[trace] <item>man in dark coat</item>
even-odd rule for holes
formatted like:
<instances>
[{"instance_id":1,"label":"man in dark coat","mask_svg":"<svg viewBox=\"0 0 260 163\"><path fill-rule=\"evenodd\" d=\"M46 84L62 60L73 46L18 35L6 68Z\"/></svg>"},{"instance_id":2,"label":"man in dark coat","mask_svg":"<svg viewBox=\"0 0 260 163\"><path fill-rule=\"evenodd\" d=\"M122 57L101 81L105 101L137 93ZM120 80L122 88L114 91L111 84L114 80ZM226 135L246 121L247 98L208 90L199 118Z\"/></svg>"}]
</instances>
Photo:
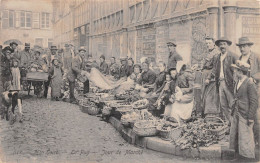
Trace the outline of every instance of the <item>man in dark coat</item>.
<instances>
[{"instance_id":1,"label":"man in dark coat","mask_svg":"<svg viewBox=\"0 0 260 163\"><path fill-rule=\"evenodd\" d=\"M222 113L224 113L226 119L230 122L230 114L231 108L230 108L233 101L234 81L233 75L233 71L231 67L231 64L235 64L237 57L233 52L228 51L228 47L233 43L227 39L223 37L218 40L214 42L219 48L221 52L220 54L214 56L214 60L213 63L214 63L211 75L210 74L208 78L205 82L205 84L208 84L211 79L215 79L217 88L218 93L219 91L220 103L220 108Z\"/></svg>"},{"instance_id":2,"label":"man in dark coat","mask_svg":"<svg viewBox=\"0 0 260 163\"><path fill-rule=\"evenodd\" d=\"M143 87L150 86L155 83L156 77L155 71L154 73L153 71L149 69L149 63L146 61L142 63L142 71L143 71L140 78L137 81L137 83L143 86Z\"/></svg>"},{"instance_id":3,"label":"man in dark coat","mask_svg":"<svg viewBox=\"0 0 260 163\"><path fill-rule=\"evenodd\" d=\"M74 95L75 85L75 79L79 77L80 76L84 76L86 72L84 69L86 69L86 65L85 54L86 50L84 48L80 48L79 51L79 55L78 55L73 59L71 68L69 70L67 76L69 82L70 94L70 102L75 104L77 101ZM87 80L83 82L84 88L83 93L88 93L89 89L89 81Z\"/></svg>"},{"instance_id":4,"label":"man in dark coat","mask_svg":"<svg viewBox=\"0 0 260 163\"><path fill-rule=\"evenodd\" d=\"M236 44L239 48L241 53L241 55L239 58L240 61L247 63L250 65L250 70L248 73L248 77L252 77L250 78L253 79L254 83L258 84L257 85L258 90L258 94L260 94L260 83L259 85L260 79L260 54L256 54L256 53L251 51L251 47L254 43L251 41L250 41L248 37L241 37L240 39L239 37L239 42L240 43ZM260 118L260 110L258 107L256 115L256 119L254 127L254 132L257 143L258 141L258 146L260 146L260 126L259 122ZM258 99L259 100L260 102L260 99Z\"/></svg>"},{"instance_id":5,"label":"man in dark coat","mask_svg":"<svg viewBox=\"0 0 260 163\"><path fill-rule=\"evenodd\" d=\"M104 74L104 75L108 75L109 74L109 70L108 65L105 60L105 56L103 55L101 55L100 58L100 72Z\"/></svg>"},{"instance_id":6,"label":"man in dark coat","mask_svg":"<svg viewBox=\"0 0 260 163\"><path fill-rule=\"evenodd\" d=\"M121 62L120 71L119 75L120 73L120 78L125 77L127 77L128 67L127 62L127 58L121 58L120 60Z\"/></svg>"},{"instance_id":7,"label":"man in dark coat","mask_svg":"<svg viewBox=\"0 0 260 163\"><path fill-rule=\"evenodd\" d=\"M3 53L1 55L1 70L0 74L1 80L1 90L3 87L3 91L7 91L10 90L11 86L12 77L11 68L11 53L12 49L8 46L3 49Z\"/></svg>"},{"instance_id":8,"label":"man in dark coat","mask_svg":"<svg viewBox=\"0 0 260 163\"><path fill-rule=\"evenodd\" d=\"M250 65L246 63L241 61L237 61L237 63L231 65L234 69L234 74L238 80L235 85L234 92L234 98L235 96L234 102L232 106L232 110L231 114L233 117L231 125L230 134L230 149L234 149L240 156L251 159L255 159L255 144L254 140L253 127L256 114L256 111L258 107L258 100L256 86L254 82L247 77L247 75Z\"/></svg>"},{"instance_id":9,"label":"man in dark coat","mask_svg":"<svg viewBox=\"0 0 260 163\"><path fill-rule=\"evenodd\" d=\"M172 42L171 40L167 42L167 44L170 54L169 52L168 63L168 69L172 68L176 68L176 65L178 61L183 60L181 56L177 53L176 48L177 44L173 41Z\"/></svg>"}]
</instances>

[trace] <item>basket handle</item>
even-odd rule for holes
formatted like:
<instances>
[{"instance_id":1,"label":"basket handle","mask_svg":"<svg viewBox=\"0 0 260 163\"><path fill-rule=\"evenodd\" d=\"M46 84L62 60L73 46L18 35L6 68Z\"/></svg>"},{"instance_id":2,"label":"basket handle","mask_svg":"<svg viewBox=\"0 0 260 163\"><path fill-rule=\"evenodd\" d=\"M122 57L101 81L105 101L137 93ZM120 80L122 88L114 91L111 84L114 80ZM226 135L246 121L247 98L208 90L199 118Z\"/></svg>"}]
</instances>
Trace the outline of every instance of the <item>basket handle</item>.
<instances>
[{"instance_id":1,"label":"basket handle","mask_svg":"<svg viewBox=\"0 0 260 163\"><path fill-rule=\"evenodd\" d=\"M205 117L204 120L205 122L205 119L210 118L216 118L222 122L224 125L225 123L221 118L214 116L207 116L209 117Z\"/></svg>"}]
</instances>

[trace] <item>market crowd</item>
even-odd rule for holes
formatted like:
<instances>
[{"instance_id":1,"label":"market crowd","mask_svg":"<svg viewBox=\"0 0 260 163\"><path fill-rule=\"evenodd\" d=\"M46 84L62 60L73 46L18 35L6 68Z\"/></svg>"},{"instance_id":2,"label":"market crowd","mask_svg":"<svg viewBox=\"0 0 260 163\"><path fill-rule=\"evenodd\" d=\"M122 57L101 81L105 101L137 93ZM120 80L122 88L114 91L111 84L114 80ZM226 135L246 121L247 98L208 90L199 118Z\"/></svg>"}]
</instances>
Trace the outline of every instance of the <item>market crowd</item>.
<instances>
[{"instance_id":1,"label":"market crowd","mask_svg":"<svg viewBox=\"0 0 260 163\"><path fill-rule=\"evenodd\" d=\"M239 47L241 54L235 54L228 50L232 42L224 37L215 41L211 36L204 39L209 51L203 60L201 65L191 65L183 60L182 56L176 51L177 43L170 39L167 43L169 51L168 63L160 61L157 63L151 58L142 58L136 64L132 58L120 58L120 63L117 62L117 58L113 57L108 58L104 55L99 56L98 62L82 47L77 50L70 44L65 44L64 49L58 49L55 45L48 49L36 48L30 49L30 44L26 42L24 50L18 51L16 42L12 42L8 47L0 48L1 62L1 87L2 91L16 90L25 90L30 89L30 85L34 86L34 94L47 98L49 86L51 89L51 100L59 100L63 98L66 84L69 91L68 102L75 103L79 102L75 96L75 87L77 87L77 81L83 82L83 94L89 93L91 83L109 89L114 89L119 92L134 89L138 92L142 98L146 98L149 102L149 111L154 115L158 117L171 118L180 125L188 120L193 116L201 117L214 116L220 117L226 121L230 127L230 148L235 150L242 156L248 158L255 158L255 145L259 143L259 125L257 122L257 117L259 120L259 108L258 103L259 99L260 63L260 55L251 51L251 47L255 44L246 37L241 37L236 45ZM29 83L26 79L27 72L43 72L48 73L48 79L42 85L42 82L35 82ZM201 105L195 108L194 91L197 89L201 89ZM199 72L202 74L200 83L196 78L195 74ZM113 82L114 86L108 84L108 80Z\"/></svg>"}]
</instances>

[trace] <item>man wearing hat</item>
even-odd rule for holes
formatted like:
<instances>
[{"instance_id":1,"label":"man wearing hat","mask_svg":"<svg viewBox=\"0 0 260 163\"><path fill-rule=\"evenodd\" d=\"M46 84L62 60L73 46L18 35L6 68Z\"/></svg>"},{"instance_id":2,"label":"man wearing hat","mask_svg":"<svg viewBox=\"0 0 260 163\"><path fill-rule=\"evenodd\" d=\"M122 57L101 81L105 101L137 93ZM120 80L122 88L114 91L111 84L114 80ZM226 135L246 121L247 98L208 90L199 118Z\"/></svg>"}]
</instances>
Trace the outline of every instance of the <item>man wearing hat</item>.
<instances>
[{"instance_id":1,"label":"man wearing hat","mask_svg":"<svg viewBox=\"0 0 260 163\"><path fill-rule=\"evenodd\" d=\"M259 85L260 79L260 55L255 53L251 51L251 47L254 43L251 41L250 41L248 37L242 37L240 38L239 39L238 44L236 44L239 48L242 55L238 58L243 62L248 63L250 66L250 71L248 74L248 75L250 78L251 76L255 83L257 83L258 90L258 94L260 94L260 83ZM256 140L258 141L258 145L259 147L260 140L260 136L259 134L260 130L260 126L257 120L254 128ZM256 116L257 115L258 116L255 120L260 119L260 115L259 111L260 111L258 108Z\"/></svg>"},{"instance_id":2,"label":"man wearing hat","mask_svg":"<svg viewBox=\"0 0 260 163\"><path fill-rule=\"evenodd\" d=\"M230 118L231 104L233 100L233 94L234 88L233 81L234 83L233 75L233 71L231 67L231 64L235 64L237 57L233 52L228 51L228 47L233 43L231 41L224 37L223 37L218 40L214 42L218 47L220 50L220 54L216 55L213 62L214 63L211 75L210 74L208 78L205 82L205 84L208 84L211 79L215 80L216 82L217 91L219 92L220 102L220 108L222 113L224 113L226 119L230 122Z\"/></svg>"},{"instance_id":3,"label":"man wearing hat","mask_svg":"<svg viewBox=\"0 0 260 163\"><path fill-rule=\"evenodd\" d=\"M75 79L81 76L85 76L86 72L84 69L85 69L86 63L85 57L86 49L85 50L82 46L79 50L79 55L77 55L74 59L73 57L72 65L68 72L67 76L68 82L69 80L70 96L70 102L75 104L76 102L77 104L77 100L74 95L75 85ZM87 81L83 81L84 88L83 93L88 93L89 89L89 80L85 80Z\"/></svg>"},{"instance_id":4,"label":"man wearing hat","mask_svg":"<svg viewBox=\"0 0 260 163\"><path fill-rule=\"evenodd\" d=\"M104 75L108 75L109 74L109 70L108 65L105 60L105 56L103 55L101 55L100 58L100 67L99 68L101 73L106 74Z\"/></svg>"},{"instance_id":5,"label":"man wearing hat","mask_svg":"<svg viewBox=\"0 0 260 163\"><path fill-rule=\"evenodd\" d=\"M169 40L167 43L168 48L170 53L169 52L168 63L168 69L172 68L176 68L176 65L178 61L183 60L183 58L177 53L176 48L177 44L172 40Z\"/></svg>"},{"instance_id":6,"label":"man wearing hat","mask_svg":"<svg viewBox=\"0 0 260 163\"><path fill-rule=\"evenodd\" d=\"M230 65L234 70L234 74L238 80L235 85L234 92L234 102L232 106L232 110L231 115L233 118L231 123L230 136L230 149L234 149L244 159L255 159L255 144L254 139L253 128L257 107L258 109L258 101L257 92L255 88L255 83L246 76L250 68L250 65L244 62L238 60L235 64Z\"/></svg>"}]
</instances>

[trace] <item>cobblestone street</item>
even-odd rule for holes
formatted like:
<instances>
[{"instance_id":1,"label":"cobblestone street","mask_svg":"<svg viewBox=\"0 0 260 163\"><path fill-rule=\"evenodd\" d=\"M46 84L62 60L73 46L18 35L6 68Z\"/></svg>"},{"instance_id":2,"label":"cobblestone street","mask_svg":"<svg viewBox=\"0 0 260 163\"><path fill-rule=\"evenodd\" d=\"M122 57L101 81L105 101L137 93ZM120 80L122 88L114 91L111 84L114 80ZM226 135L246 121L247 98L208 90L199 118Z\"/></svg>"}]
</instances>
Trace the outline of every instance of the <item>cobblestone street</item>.
<instances>
[{"instance_id":1,"label":"cobblestone street","mask_svg":"<svg viewBox=\"0 0 260 163\"><path fill-rule=\"evenodd\" d=\"M81 112L78 106L68 103L52 101L48 99L38 99L34 96L23 100L24 120L23 124L16 121L14 125L10 125L7 121L3 120L0 121L1 128L0 133L1 144L0 145L0 162L38 162L116 162L179 162L183 161L188 162L193 162L196 160L188 160L183 158L138 148L127 143L121 136L110 124L103 121L100 121L98 117L89 115Z\"/></svg>"}]
</instances>

